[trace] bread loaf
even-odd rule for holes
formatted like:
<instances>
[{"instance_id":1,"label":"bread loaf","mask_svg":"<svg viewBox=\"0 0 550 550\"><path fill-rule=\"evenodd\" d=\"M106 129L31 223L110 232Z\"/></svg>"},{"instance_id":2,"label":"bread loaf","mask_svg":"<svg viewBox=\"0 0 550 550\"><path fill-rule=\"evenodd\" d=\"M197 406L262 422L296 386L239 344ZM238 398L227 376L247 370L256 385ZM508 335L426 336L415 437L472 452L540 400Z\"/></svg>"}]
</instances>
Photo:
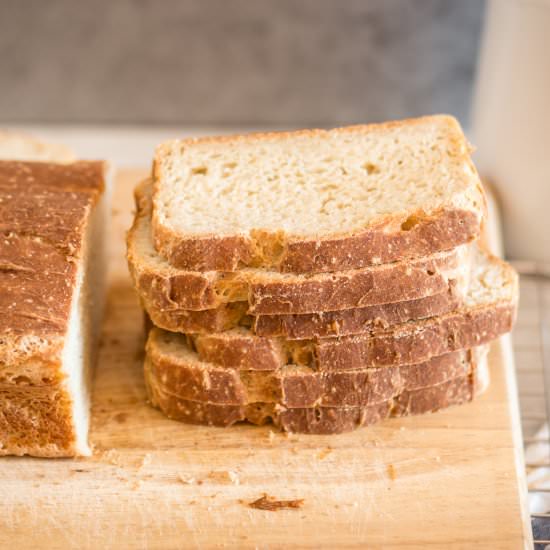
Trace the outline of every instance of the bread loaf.
<instances>
[{"instance_id":1,"label":"bread loaf","mask_svg":"<svg viewBox=\"0 0 550 550\"><path fill-rule=\"evenodd\" d=\"M64 164L0 161L0 227L3 237L0 243L0 390L0 455L69 456L90 454L88 439L90 373L99 329L103 290L102 233L105 221L102 197L105 186L105 165L100 162L79 162Z\"/></svg>"}]
</instances>

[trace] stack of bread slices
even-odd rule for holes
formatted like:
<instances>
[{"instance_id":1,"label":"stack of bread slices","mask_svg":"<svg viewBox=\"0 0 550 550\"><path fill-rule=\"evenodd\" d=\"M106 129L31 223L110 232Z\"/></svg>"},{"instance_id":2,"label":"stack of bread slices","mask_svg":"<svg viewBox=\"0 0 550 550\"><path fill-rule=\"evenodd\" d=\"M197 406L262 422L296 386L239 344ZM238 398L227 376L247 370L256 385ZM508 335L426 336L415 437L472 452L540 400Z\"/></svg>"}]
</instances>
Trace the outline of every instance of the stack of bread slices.
<instances>
[{"instance_id":1,"label":"stack of bread slices","mask_svg":"<svg viewBox=\"0 0 550 550\"><path fill-rule=\"evenodd\" d=\"M137 213L128 237L129 269L149 321L144 372L150 402L172 419L225 427L244 420L258 424L272 422L283 430L307 433L338 433L394 416L424 413L470 401L488 385L487 344L512 328L517 304L517 278L512 268L478 245L486 207L484 194L460 125L450 116L437 116L350 128L169 141L157 147L152 177L136 188Z\"/></svg>"}]
</instances>

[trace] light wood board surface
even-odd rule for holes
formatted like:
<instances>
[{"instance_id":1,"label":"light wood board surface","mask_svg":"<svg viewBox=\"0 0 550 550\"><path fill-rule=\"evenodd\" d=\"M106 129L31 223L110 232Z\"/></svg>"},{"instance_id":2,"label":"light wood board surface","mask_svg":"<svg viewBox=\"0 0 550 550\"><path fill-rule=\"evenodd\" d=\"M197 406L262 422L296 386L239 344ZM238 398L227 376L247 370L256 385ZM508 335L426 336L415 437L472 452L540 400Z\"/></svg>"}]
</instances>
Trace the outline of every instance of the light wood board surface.
<instances>
[{"instance_id":1,"label":"light wood board surface","mask_svg":"<svg viewBox=\"0 0 550 550\"><path fill-rule=\"evenodd\" d=\"M288 436L264 427L242 425L229 429L189 426L168 420L147 405L141 371L143 354L142 316L125 267L123 238L134 208L130 190L145 172L126 170L118 179L114 196L110 285L100 358L95 377L91 439L95 454L89 459L65 460L10 458L0 459L0 547L21 548L256 548L484 548L516 549L530 546L530 533L524 502L524 476L512 356L508 338L494 345L490 355L492 381L489 390L476 402L431 415L387 421L379 425L339 436ZM303 499L302 508L276 511L256 510L247 505L266 494L279 499Z\"/></svg>"}]
</instances>

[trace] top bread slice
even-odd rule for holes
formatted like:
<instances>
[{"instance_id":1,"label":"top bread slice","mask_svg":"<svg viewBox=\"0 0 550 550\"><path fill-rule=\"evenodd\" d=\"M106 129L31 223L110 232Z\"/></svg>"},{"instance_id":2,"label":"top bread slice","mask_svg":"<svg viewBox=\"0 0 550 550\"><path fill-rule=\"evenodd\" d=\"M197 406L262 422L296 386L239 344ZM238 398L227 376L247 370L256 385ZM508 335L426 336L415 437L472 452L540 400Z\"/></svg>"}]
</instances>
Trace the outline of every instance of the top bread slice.
<instances>
[{"instance_id":1,"label":"top bread slice","mask_svg":"<svg viewBox=\"0 0 550 550\"><path fill-rule=\"evenodd\" d=\"M0 455L10 454L52 457L91 454L88 442L89 374L101 312L101 286L104 270L102 263L103 195L105 185L104 162L82 162L68 163L0 161L0 308Z\"/></svg>"},{"instance_id":2,"label":"top bread slice","mask_svg":"<svg viewBox=\"0 0 550 550\"><path fill-rule=\"evenodd\" d=\"M155 251L151 238L151 183L147 181L136 187L137 214L128 235L128 263L136 287L147 309L155 308L162 311L189 310L208 310L230 302L247 301L249 314L286 314L341 310L415 299L447 292L452 284L457 294L465 294L470 270L471 245L462 245L453 249L435 253L425 257L386 264L370 266L359 269L329 273L307 274L281 273L258 268L244 268L235 272L193 271L176 268Z\"/></svg>"},{"instance_id":3,"label":"top bread slice","mask_svg":"<svg viewBox=\"0 0 550 550\"><path fill-rule=\"evenodd\" d=\"M175 267L199 271L233 271L249 266L284 272L309 273L346 270L424 256L472 241L479 236L485 201L479 178L470 158L470 148L457 121L451 116L432 116L417 119L336 129L243 135L169 141L157 147L154 162L154 201L152 231L155 249Z\"/></svg>"}]
</instances>

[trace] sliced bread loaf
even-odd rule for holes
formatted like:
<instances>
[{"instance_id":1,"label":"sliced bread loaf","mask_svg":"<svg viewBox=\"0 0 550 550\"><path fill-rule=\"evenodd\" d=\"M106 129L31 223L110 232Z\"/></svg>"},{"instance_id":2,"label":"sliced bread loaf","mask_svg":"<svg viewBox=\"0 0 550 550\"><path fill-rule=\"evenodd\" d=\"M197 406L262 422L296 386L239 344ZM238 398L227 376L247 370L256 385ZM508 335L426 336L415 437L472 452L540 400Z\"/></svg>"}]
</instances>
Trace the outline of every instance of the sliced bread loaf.
<instances>
[{"instance_id":1,"label":"sliced bread loaf","mask_svg":"<svg viewBox=\"0 0 550 550\"><path fill-rule=\"evenodd\" d=\"M470 374L472 366L488 351L484 347L445 354L419 364L399 366L340 371L316 371L309 367L293 365L283 365L275 370L256 369L252 370L233 369L200 360L198 354L190 348L183 336L153 328L150 332L146 348L147 368L155 379L161 381L164 387L173 394L188 400L221 404L244 405L256 402L273 402L287 407L300 408L319 406L368 406L387 401L406 391L410 391L438 384Z\"/></svg>"},{"instance_id":2,"label":"sliced bread loaf","mask_svg":"<svg viewBox=\"0 0 550 550\"><path fill-rule=\"evenodd\" d=\"M482 358L476 366L473 373L462 377L451 379L439 384L414 390L408 390L387 401L368 406L356 407L332 407L290 408L274 403L256 403L245 405L227 405L188 400L173 394L151 371L146 362L145 369L145 378L147 391L151 404L159 409L170 418L189 423L226 427L242 421L248 421L258 425L272 421L279 429L290 432L314 434L334 434L353 430L363 426L375 423L387 418L432 412L469 401L487 388L489 376L486 359Z\"/></svg>"},{"instance_id":3,"label":"sliced bread loaf","mask_svg":"<svg viewBox=\"0 0 550 550\"><path fill-rule=\"evenodd\" d=\"M469 242L478 237L485 206L480 180L470 159L470 148L457 121L449 116L432 116L410 120L329 130L312 130L170 141L157 147L154 163L155 188L152 230L155 247L173 265L182 269L204 271L214 270L233 271L249 266L284 272L309 273L346 270L425 256Z\"/></svg>"},{"instance_id":4,"label":"sliced bread loaf","mask_svg":"<svg viewBox=\"0 0 550 550\"><path fill-rule=\"evenodd\" d=\"M151 240L151 183L146 181L136 189L137 214L128 236L128 263L135 285L147 309L157 308L162 311L189 309L194 310L212 309L229 302L247 301L249 314L262 314L310 313L355 308L411 300L448 292L451 284L455 292L465 294L468 282L471 246L463 245L444 252L438 252L426 257L340 272L303 275L277 272L254 268L246 268L232 273L187 271L176 268L156 253Z\"/></svg>"},{"instance_id":5,"label":"sliced bread loaf","mask_svg":"<svg viewBox=\"0 0 550 550\"><path fill-rule=\"evenodd\" d=\"M105 185L104 164L100 162L79 162L68 164L1 161L0 166L0 227L3 237L0 243L0 390L0 455L69 456L90 454L87 436L88 428L90 389L90 370L94 356L102 306L104 269L102 252L105 205L102 196Z\"/></svg>"}]
</instances>

